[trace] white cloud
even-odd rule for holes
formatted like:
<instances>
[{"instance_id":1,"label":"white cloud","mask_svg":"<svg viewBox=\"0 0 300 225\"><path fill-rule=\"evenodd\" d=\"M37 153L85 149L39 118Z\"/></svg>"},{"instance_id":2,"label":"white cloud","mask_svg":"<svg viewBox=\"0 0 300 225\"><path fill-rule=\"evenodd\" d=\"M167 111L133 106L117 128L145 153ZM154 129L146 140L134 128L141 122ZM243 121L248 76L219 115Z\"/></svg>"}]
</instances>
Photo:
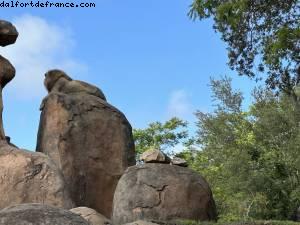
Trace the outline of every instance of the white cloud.
<instances>
[{"instance_id":1,"label":"white cloud","mask_svg":"<svg viewBox=\"0 0 300 225\"><path fill-rule=\"evenodd\" d=\"M86 66L79 62L71 56L71 50L75 47L75 43L73 39L69 28L50 23L42 18L30 15L24 15L12 21L17 28L19 35L16 43L1 49L1 54L6 58L10 60L15 67L17 72L15 78L7 87L8 94L14 96L29 99L44 96L45 92L43 84L44 75L47 70L55 68L63 69L71 74L76 71L77 72L86 73Z\"/></svg>"},{"instance_id":2,"label":"white cloud","mask_svg":"<svg viewBox=\"0 0 300 225\"><path fill-rule=\"evenodd\" d=\"M173 117L175 116L183 119L187 119L187 117L189 117L193 114L192 107L192 106L189 101L189 97L186 91L182 89L181 90L177 90L172 92L170 98L167 110L168 117Z\"/></svg>"}]
</instances>

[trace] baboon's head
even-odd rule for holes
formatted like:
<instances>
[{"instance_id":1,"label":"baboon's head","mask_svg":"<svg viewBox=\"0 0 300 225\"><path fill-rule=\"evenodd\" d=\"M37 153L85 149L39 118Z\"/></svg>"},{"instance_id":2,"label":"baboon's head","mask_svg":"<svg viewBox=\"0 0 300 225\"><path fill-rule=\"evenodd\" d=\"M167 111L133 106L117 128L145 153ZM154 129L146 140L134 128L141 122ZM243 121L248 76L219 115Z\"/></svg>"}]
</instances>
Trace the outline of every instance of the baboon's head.
<instances>
[{"instance_id":1,"label":"baboon's head","mask_svg":"<svg viewBox=\"0 0 300 225\"><path fill-rule=\"evenodd\" d=\"M49 70L45 75L45 77L44 84L49 93L51 91L55 84L60 78L64 78L69 81L73 80L64 72L62 70L54 69L55 70Z\"/></svg>"}]
</instances>

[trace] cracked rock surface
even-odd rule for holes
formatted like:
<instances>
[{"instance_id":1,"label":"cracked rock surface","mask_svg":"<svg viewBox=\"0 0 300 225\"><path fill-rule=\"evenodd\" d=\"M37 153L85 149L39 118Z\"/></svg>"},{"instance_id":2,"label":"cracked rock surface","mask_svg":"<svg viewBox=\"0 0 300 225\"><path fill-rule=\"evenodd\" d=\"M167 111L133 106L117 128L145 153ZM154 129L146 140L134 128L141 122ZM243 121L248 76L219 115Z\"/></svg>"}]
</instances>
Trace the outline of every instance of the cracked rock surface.
<instances>
[{"instance_id":1,"label":"cracked rock surface","mask_svg":"<svg viewBox=\"0 0 300 225\"><path fill-rule=\"evenodd\" d=\"M99 97L91 94L80 89L80 93L75 91L66 94L64 88L68 86L66 84L58 89L59 81L53 88L43 102L41 109L42 110L38 137L37 151L42 152L48 155L52 158L62 171L66 180L71 193L72 198L75 202L76 206L86 206L94 209L108 218L112 217L111 216L113 195L118 181L126 169L130 166L135 165L135 160L134 145L131 126L124 115L117 109Z\"/></svg>"},{"instance_id":2,"label":"cracked rock surface","mask_svg":"<svg viewBox=\"0 0 300 225\"><path fill-rule=\"evenodd\" d=\"M0 225L91 225L85 220L80 216L69 211L49 206L42 204L24 204L6 208L0 211Z\"/></svg>"},{"instance_id":3,"label":"cracked rock surface","mask_svg":"<svg viewBox=\"0 0 300 225\"><path fill-rule=\"evenodd\" d=\"M135 166L128 168L120 180L116 189L113 206L113 215L112 220L113 224L117 225L129 223L139 220L154 221L168 221L177 219L206 220L216 220L216 209L211 190L207 182L198 174L188 168L163 164L145 164L143 165Z\"/></svg>"},{"instance_id":4,"label":"cracked rock surface","mask_svg":"<svg viewBox=\"0 0 300 225\"><path fill-rule=\"evenodd\" d=\"M1 140L0 147L0 209L17 204L28 203L42 203L68 209L73 207L73 205L71 200L62 175L55 164L44 154L32 152L15 148L15 147L9 145L5 142Z\"/></svg>"},{"instance_id":5,"label":"cracked rock surface","mask_svg":"<svg viewBox=\"0 0 300 225\"><path fill-rule=\"evenodd\" d=\"M72 209L70 211L79 215L89 222L92 225L110 225L111 223L111 221L104 216L100 214L96 211L93 209L85 207L80 207Z\"/></svg>"}]
</instances>

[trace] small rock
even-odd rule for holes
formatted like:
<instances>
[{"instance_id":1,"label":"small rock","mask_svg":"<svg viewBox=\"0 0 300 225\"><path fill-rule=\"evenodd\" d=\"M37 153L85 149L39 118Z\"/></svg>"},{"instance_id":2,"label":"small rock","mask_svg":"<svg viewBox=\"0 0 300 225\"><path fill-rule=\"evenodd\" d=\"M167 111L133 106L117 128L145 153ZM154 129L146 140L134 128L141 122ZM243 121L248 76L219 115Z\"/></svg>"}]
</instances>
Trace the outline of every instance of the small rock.
<instances>
[{"instance_id":1,"label":"small rock","mask_svg":"<svg viewBox=\"0 0 300 225\"><path fill-rule=\"evenodd\" d=\"M48 224L55 225L91 225L80 216L67 210L62 209L42 204L21 204L23 205L18 205L6 208L0 211L0 225L44 225Z\"/></svg>"},{"instance_id":2,"label":"small rock","mask_svg":"<svg viewBox=\"0 0 300 225\"><path fill-rule=\"evenodd\" d=\"M72 212L79 215L89 222L92 225L107 225L111 224L111 221L104 216L99 213L93 209L85 207L77 207L79 208L74 208L70 210Z\"/></svg>"},{"instance_id":3,"label":"small rock","mask_svg":"<svg viewBox=\"0 0 300 225\"><path fill-rule=\"evenodd\" d=\"M171 160L171 164L174 165L183 167L187 167L188 165L187 161L181 158L175 157Z\"/></svg>"},{"instance_id":4,"label":"small rock","mask_svg":"<svg viewBox=\"0 0 300 225\"><path fill-rule=\"evenodd\" d=\"M18 33L14 25L13 25L9 22L8 21L0 20L0 46L4 47L5 46L12 44L14 44L18 36Z\"/></svg>"},{"instance_id":5,"label":"small rock","mask_svg":"<svg viewBox=\"0 0 300 225\"><path fill-rule=\"evenodd\" d=\"M165 154L161 151L156 149L152 149L145 152L141 155L140 160L144 161L146 163L163 163L167 164L171 162L171 159Z\"/></svg>"}]
</instances>

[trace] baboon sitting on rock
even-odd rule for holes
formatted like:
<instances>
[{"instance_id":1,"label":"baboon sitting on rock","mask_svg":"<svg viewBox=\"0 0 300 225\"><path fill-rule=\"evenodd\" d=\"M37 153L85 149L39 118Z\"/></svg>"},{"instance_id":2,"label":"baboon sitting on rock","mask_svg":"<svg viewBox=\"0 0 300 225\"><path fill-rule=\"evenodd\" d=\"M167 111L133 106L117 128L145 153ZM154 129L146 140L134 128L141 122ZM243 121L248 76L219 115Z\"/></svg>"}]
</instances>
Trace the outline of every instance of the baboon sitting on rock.
<instances>
[{"instance_id":1,"label":"baboon sitting on rock","mask_svg":"<svg viewBox=\"0 0 300 225\"><path fill-rule=\"evenodd\" d=\"M67 94L76 93L83 93L91 95L93 95L100 98L106 102L106 98L102 91L98 88L97 87L82 81L74 80L73 80L64 72L60 70L55 69L48 71L45 75L45 76L44 84L49 93L50 92L59 92Z\"/></svg>"}]
</instances>

